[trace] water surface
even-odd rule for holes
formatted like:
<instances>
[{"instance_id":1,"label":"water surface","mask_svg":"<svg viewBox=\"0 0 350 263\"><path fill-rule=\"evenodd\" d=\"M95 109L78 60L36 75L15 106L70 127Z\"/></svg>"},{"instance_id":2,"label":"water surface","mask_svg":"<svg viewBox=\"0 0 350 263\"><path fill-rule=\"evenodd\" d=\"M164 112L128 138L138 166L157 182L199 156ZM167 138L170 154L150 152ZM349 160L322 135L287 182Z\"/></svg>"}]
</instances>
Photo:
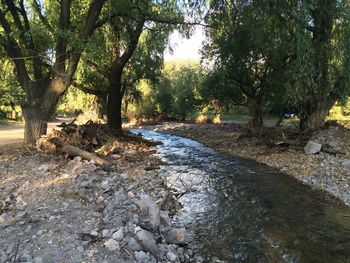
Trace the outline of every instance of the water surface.
<instances>
[{"instance_id":1,"label":"water surface","mask_svg":"<svg viewBox=\"0 0 350 263\"><path fill-rule=\"evenodd\" d=\"M168 164L161 168L161 172L167 176L168 185L184 193L179 200L185 207L175 216L178 220L193 232L191 243L205 258L207 262L350 262L350 209L324 193L315 191L292 178L264 165L254 162L231 157L217 152L195 141L177 136L157 133L152 131L140 130L133 130L133 132L141 133L147 138L163 142L163 144L158 146L157 155Z\"/></svg>"}]
</instances>

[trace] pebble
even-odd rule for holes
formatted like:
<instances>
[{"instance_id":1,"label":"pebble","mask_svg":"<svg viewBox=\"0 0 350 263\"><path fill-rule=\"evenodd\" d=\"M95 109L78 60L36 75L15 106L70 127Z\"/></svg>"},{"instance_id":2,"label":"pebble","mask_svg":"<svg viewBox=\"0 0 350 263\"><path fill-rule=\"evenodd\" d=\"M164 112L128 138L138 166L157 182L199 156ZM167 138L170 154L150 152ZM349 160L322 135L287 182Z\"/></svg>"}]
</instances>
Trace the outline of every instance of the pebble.
<instances>
[{"instance_id":1,"label":"pebble","mask_svg":"<svg viewBox=\"0 0 350 263\"><path fill-rule=\"evenodd\" d=\"M103 229L102 232L102 237L105 238L109 236L110 234L110 230L106 229Z\"/></svg>"},{"instance_id":2,"label":"pebble","mask_svg":"<svg viewBox=\"0 0 350 263\"><path fill-rule=\"evenodd\" d=\"M138 240L142 246L146 251L150 252L154 255L157 255L158 253L158 248L153 236L151 232L142 229L140 230L136 230L136 236Z\"/></svg>"},{"instance_id":3,"label":"pebble","mask_svg":"<svg viewBox=\"0 0 350 263\"><path fill-rule=\"evenodd\" d=\"M172 220L169 218L168 213L169 212L163 211L161 209L160 214L160 224L165 227L171 227L172 223Z\"/></svg>"},{"instance_id":4,"label":"pebble","mask_svg":"<svg viewBox=\"0 0 350 263\"><path fill-rule=\"evenodd\" d=\"M34 263L43 263L43 258L39 256L38 257L34 257Z\"/></svg>"},{"instance_id":5,"label":"pebble","mask_svg":"<svg viewBox=\"0 0 350 263\"><path fill-rule=\"evenodd\" d=\"M142 250L142 247L135 238L131 237L128 239L127 248L128 250L133 251L138 251Z\"/></svg>"},{"instance_id":6,"label":"pebble","mask_svg":"<svg viewBox=\"0 0 350 263\"><path fill-rule=\"evenodd\" d=\"M346 167L350 167L350 160L346 160L342 162L342 165Z\"/></svg>"},{"instance_id":7,"label":"pebble","mask_svg":"<svg viewBox=\"0 0 350 263\"><path fill-rule=\"evenodd\" d=\"M111 251L119 250L120 248L119 244L116 240L112 239L108 239L104 244L107 249Z\"/></svg>"},{"instance_id":8,"label":"pebble","mask_svg":"<svg viewBox=\"0 0 350 263\"><path fill-rule=\"evenodd\" d=\"M171 229L167 231L164 233L164 237L167 243L176 244L185 244L187 235L186 233L186 229L182 228L171 228Z\"/></svg>"},{"instance_id":9,"label":"pebble","mask_svg":"<svg viewBox=\"0 0 350 263\"><path fill-rule=\"evenodd\" d=\"M149 254L148 256L144 251L136 251L135 253L134 251L135 259L139 262L149 262L150 260Z\"/></svg>"},{"instance_id":10,"label":"pebble","mask_svg":"<svg viewBox=\"0 0 350 263\"><path fill-rule=\"evenodd\" d=\"M121 241L124 237L124 232L122 227L121 229L120 229L112 234L111 238L115 239L113 240Z\"/></svg>"},{"instance_id":11,"label":"pebble","mask_svg":"<svg viewBox=\"0 0 350 263\"><path fill-rule=\"evenodd\" d=\"M5 263L7 260L7 256L5 252L0 252L0 263Z\"/></svg>"},{"instance_id":12,"label":"pebble","mask_svg":"<svg viewBox=\"0 0 350 263\"><path fill-rule=\"evenodd\" d=\"M177 256L172 252L168 251L166 254L167 259L171 261L171 262L175 262L177 260Z\"/></svg>"},{"instance_id":13,"label":"pebble","mask_svg":"<svg viewBox=\"0 0 350 263\"><path fill-rule=\"evenodd\" d=\"M84 251L84 247L81 245L77 247L77 250L81 253L85 252Z\"/></svg>"}]
</instances>

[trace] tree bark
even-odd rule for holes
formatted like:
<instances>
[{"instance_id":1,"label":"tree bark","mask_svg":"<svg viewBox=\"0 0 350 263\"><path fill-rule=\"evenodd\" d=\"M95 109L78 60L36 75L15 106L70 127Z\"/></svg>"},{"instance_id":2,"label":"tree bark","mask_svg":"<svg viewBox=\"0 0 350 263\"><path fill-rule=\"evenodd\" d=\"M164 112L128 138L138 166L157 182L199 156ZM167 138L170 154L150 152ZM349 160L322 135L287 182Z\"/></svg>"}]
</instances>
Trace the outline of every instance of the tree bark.
<instances>
[{"instance_id":1,"label":"tree bark","mask_svg":"<svg viewBox=\"0 0 350 263\"><path fill-rule=\"evenodd\" d=\"M17 118L17 114L14 102L12 101L10 101L11 111L11 118L12 120L16 120Z\"/></svg>"},{"instance_id":2,"label":"tree bark","mask_svg":"<svg viewBox=\"0 0 350 263\"><path fill-rule=\"evenodd\" d=\"M309 99L304 103L302 111L300 114L300 129L303 131L313 131L322 127L329 110L337 99L335 94L336 85L332 86L329 76L330 70L330 62L332 58L331 52L332 48L332 31L336 16L336 0L317 0L314 10L311 11L312 18L314 23L312 35L312 43L314 52L313 57L313 77L313 85L309 89Z\"/></svg>"},{"instance_id":3,"label":"tree bark","mask_svg":"<svg viewBox=\"0 0 350 263\"><path fill-rule=\"evenodd\" d=\"M47 128L47 121L46 114L37 106L23 106L22 109L25 121L25 126L24 139L29 143L35 143L37 139L38 139L44 134L46 134Z\"/></svg>"},{"instance_id":4,"label":"tree bark","mask_svg":"<svg viewBox=\"0 0 350 263\"><path fill-rule=\"evenodd\" d=\"M329 111L329 109L324 107L317 107L317 108L303 112L300 117L300 129L305 132L309 132L317 130L323 127L325 122L326 117Z\"/></svg>"},{"instance_id":5,"label":"tree bark","mask_svg":"<svg viewBox=\"0 0 350 263\"><path fill-rule=\"evenodd\" d=\"M36 44L31 34L31 30L27 12L30 12L26 8L23 1L18 1L6 0L2 2L0 10L0 24L4 31L0 35L0 44L12 59L15 66L18 80L22 88L26 94L26 102L22 106L25 119L25 138L28 142L33 143L42 135L46 133L47 125L47 121L54 112L58 101L70 85L76 70L85 45L95 30L95 25L104 4L106 0L93 0L90 4L86 18L80 33L81 44L75 46L71 45L68 49L70 42L66 35L61 33L69 30L71 6L71 0L65 0L59 1L60 5L60 12L58 22L58 30L60 34L53 34L57 35L55 53L55 63L51 72L48 75L44 69L45 61L39 56L42 52ZM50 27L46 19L41 12L38 2L34 1L35 9L44 25Z\"/></svg>"},{"instance_id":6,"label":"tree bark","mask_svg":"<svg viewBox=\"0 0 350 263\"><path fill-rule=\"evenodd\" d=\"M250 109L252 117L251 123L251 127L256 130L260 129L263 125L263 114L262 110L261 103L260 101L255 101L251 104Z\"/></svg>"},{"instance_id":7,"label":"tree bark","mask_svg":"<svg viewBox=\"0 0 350 263\"><path fill-rule=\"evenodd\" d=\"M109 78L109 89L107 103L107 124L110 129L115 130L121 130L122 128L122 118L121 114L122 110L122 101L121 90L122 86L121 79L122 70L115 70L111 76Z\"/></svg>"}]
</instances>

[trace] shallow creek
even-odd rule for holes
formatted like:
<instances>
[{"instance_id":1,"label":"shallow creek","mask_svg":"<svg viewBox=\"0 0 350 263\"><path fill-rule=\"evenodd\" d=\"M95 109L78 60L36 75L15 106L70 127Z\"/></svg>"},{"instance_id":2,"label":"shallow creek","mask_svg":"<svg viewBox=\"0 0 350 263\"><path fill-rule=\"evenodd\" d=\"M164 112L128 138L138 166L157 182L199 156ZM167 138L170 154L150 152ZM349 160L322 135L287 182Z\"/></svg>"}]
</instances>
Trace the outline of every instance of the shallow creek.
<instances>
[{"instance_id":1,"label":"shallow creek","mask_svg":"<svg viewBox=\"0 0 350 263\"><path fill-rule=\"evenodd\" d=\"M166 176L168 185L183 194L179 200L184 206L175 217L191 231L190 243L205 258L206 262L350 262L350 209L342 205L324 193L317 192L306 186L301 184L294 179L273 169L255 162L235 158L222 154L195 141L177 136L164 134L146 130L131 130L136 133L140 133L149 139L161 141L162 145L157 146L157 155L168 164L161 167L160 172Z\"/></svg>"}]
</instances>

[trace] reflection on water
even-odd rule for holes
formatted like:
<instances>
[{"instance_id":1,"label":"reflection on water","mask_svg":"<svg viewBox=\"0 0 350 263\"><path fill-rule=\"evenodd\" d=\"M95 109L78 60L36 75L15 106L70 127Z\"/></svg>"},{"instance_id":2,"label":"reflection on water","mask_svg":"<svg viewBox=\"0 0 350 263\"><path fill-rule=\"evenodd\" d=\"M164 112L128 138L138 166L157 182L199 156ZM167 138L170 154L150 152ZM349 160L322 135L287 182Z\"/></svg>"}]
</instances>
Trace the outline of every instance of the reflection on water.
<instances>
[{"instance_id":1,"label":"reflection on water","mask_svg":"<svg viewBox=\"0 0 350 263\"><path fill-rule=\"evenodd\" d=\"M342 205L323 193L314 191L291 178L263 165L250 161L233 158L217 152L194 141L180 137L142 130L132 130L143 135L147 138L162 141L163 145L158 146L157 155L168 163L161 170L167 177L168 185L178 190L185 193L180 199L184 207L176 217L193 231L192 243L209 262L217 261L234 262L350 262L350 209Z\"/></svg>"}]
</instances>

